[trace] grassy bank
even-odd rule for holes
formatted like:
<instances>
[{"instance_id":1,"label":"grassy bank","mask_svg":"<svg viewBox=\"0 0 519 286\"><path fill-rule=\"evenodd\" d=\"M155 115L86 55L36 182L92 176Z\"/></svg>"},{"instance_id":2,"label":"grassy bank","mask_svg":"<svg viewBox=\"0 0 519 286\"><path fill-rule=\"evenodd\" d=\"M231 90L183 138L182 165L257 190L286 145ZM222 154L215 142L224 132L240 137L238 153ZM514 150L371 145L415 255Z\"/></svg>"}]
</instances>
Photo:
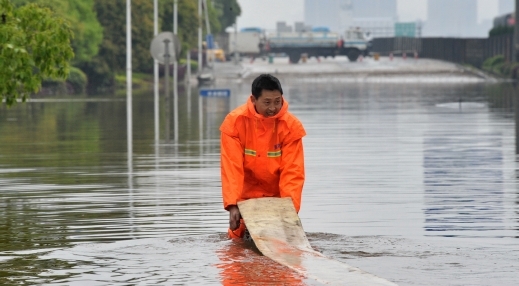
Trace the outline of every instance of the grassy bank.
<instances>
[{"instance_id":1,"label":"grassy bank","mask_svg":"<svg viewBox=\"0 0 519 286\"><path fill-rule=\"evenodd\" d=\"M498 77L509 79L518 79L519 77L518 72L519 74L519 63L515 62L507 62L503 55L499 55L486 59L482 66L482 70L492 74Z\"/></svg>"}]
</instances>

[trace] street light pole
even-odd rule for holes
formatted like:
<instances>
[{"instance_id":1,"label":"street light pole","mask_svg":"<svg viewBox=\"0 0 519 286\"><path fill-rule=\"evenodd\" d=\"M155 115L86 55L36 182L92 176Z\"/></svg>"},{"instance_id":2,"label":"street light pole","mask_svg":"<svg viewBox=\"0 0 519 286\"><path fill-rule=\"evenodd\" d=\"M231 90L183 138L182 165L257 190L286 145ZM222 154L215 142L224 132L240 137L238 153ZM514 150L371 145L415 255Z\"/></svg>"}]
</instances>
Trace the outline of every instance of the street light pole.
<instances>
[{"instance_id":1,"label":"street light pole","mask_svg":"<svg viewBox=\"0 0 519 286\"><path fill-rule=\"evenodd\" d=\"M159 64L157 60L154 60L154 131L155 143L158 144L159 138ZM158 0L154 0L154 36L158 35Z\"/></svg>"},{"instance_id":2,"label":"street light pole","mask_svg":"<svg viewBox=\"0 0 519 286\"><path fill-rule=\"evenodd\" d=\"M237 42L238 38L237 25L237 21L235 21L234 26L234 40L233 44L234 52L234 64L237 65L238 63L238 57Z\"/></svg>"},{"instance_id":3,"label":"street light pole","mask_svg":"<svg viewBox=\"0 0 519 286\"><path fill-rule=\"evenodd\" d=\"M514 39L514 58L515 62L519 62L519 8L519 0L516 0L515 3L515 18Z\"/></svg>"},{"instance_id":4,"label":"street light pole","mask_svg":"<svg viewBox=\"0 0 519 286\"><path fill-rule=\"evenodd\" d=\"M178 85L177 87L178 79L178 55L174 54L173 71L173 76L174 108L173 113L174 111L174 139L177 143L179 134L178 125L179 127L178 120L179 116L178 115ZM173 30L173 34L177 37L178 25L178 0L174 0L174 17L173 21L174 23ZM176 49L174 48L174 49L176 53Z\"/></svg>"},{"instance_id":5,"label":"street light pole","mask_svg":"<svg viewBox=\"0 0 519 286\"><path fill-rule=\"evenodd\" d=\"M209 22L208 11L207 1L205 0L203 0L203 6L205 18L206 26L206 33L207 35L211 35L211 31ZM207 58L209 67L212 68L214 67L214 50L211 50L210 55L211 55L211 59ZM208 52L210 48L208 42L206 44L207 50ZM213 48L212 46L211 49Z\"/></svg>"},{"instance_id":6,"label":"street light pole","mask_svg":"<svg viewBox=\"0 0 519 286\"><path fill-rule=\"evenodd\" d=\"M198 0L198 15L199 19L198 38L198 72L197 72L200 76L203 67L202 50L202 0Z\"/></svg>"},{"instance_id":7,"label":"street light pole","mask_svg":"<svg viewBox=\"0 0 519 286\"><path fill-rule=\"evenodd\" d=\"M132 46L131 23L131 0L126 1L127 6L126 21L126 74L127 96L127 127L128 149L129 157L132 151L132 89Z\"/></svg>"}]
</instances>

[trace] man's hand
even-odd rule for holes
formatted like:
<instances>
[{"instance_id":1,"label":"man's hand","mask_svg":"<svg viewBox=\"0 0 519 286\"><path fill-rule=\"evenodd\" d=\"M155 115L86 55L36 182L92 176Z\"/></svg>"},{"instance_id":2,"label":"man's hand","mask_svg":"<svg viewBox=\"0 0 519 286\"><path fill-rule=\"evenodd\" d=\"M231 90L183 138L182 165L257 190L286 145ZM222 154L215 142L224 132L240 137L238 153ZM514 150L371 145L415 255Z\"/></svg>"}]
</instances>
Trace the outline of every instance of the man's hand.
<instances>
[{"instance_id":1,"label":"man's hand","mask_svg":"<svg viewBox=\"0 0 519 286\"><path fill-rule=\"evenodd\" d=\"M230 205L228 209L229 213L229 228L234 231L235 230L240 226L240 216L241 218L240 212L237 206L236 205L232 205L231 207Z\"/></svg>"}]
</instances>

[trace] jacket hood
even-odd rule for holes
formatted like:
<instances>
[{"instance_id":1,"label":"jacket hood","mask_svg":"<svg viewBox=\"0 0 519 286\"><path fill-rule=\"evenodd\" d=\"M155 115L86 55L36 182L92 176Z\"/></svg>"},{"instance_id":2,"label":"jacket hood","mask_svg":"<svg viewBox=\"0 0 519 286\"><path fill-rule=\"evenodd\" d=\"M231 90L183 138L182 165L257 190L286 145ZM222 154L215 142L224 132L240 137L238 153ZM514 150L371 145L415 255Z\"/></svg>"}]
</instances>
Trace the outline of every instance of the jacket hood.
<instances>
[{"instance_id":1,"label":"jacket hood","mask_svg":"<svg viewBox=\"0 0 519 286\"><path fill-rule=\"evenodd\" d=\"M247 101L247 108L248 110L247 117L251 118L262 119L278 119L285 115L287 113L288 109L288 103L284 97L282 97L283 103L281 108L277 114L273 116L267 117L266 117L262 115L257 112L253 103L252 102L251 97L249 97Z\"/></svg>"}]
</instances>

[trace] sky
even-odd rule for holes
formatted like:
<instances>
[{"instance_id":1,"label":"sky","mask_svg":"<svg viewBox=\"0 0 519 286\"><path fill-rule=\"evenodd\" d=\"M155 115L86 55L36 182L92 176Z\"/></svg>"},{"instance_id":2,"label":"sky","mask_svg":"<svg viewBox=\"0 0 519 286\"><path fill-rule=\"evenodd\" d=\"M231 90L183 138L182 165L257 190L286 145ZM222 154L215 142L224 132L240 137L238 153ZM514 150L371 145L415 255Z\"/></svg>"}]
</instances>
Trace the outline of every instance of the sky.
<instances>
[{"instance_id":1,"label":"sky","mask_svg":"<svg viewBox=\"0 0 519 286\"><path fill-rule=\"evenodd\" d=\"M267 29L275 29L276 21L284 21L291 25L295 22L304 20L304 0L238 0L242 10L242 14L238 19L238 28L249 27L259 27ZM427 20L427 0L397 0L397 6L399 21L404 22L418 20ZM498 0L478 0L478 22L487 19L492 20L498 13Z\"/></svg>"}]
</instances>

